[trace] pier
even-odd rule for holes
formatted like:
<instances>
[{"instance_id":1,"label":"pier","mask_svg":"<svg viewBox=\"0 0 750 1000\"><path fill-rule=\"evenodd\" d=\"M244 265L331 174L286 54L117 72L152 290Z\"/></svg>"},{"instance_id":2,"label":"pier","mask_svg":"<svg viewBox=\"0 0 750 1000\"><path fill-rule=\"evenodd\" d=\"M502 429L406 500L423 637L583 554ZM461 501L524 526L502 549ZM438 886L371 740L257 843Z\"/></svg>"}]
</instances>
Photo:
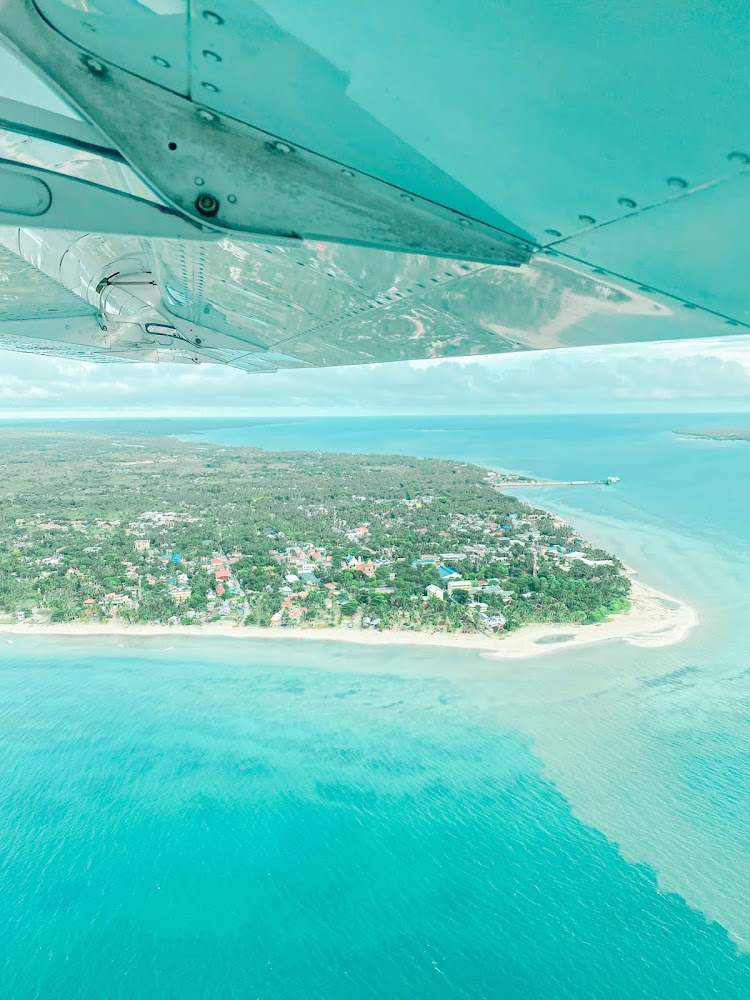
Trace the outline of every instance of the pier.
<instances>
[{"instance_id":1,"label":"pier","mask_svg":"<svg viewBox=\"0 0 750 1000\"><path fill-rule=\"evenodd\" d=\"M579 480L563 481L541 480L523 480L517 479L500 481L495 484L498 489L532 488L570 486L582 486L603 485L608 486L613 485L619 482L619 477L611 476L600 480Z\"/></svg>"}]
</instances>

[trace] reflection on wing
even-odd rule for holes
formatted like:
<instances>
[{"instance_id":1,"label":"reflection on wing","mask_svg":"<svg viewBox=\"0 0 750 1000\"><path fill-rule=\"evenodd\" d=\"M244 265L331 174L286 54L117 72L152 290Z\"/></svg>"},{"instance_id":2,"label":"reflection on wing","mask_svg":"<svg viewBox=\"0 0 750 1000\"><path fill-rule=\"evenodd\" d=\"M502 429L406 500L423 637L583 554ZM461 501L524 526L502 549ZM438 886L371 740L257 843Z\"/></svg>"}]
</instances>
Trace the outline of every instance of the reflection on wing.
<instances>
[{"instance_id":1,"label":"reflection on wing","mask_svg":"<svg viewBox=\"0 0 750 1000\"><path fill-rule=\"evenodd\" d=\"M0 230L4 296L0 297L0 335L7 347L96 358L226 364L257 374L283 368L328 366L504 353L521 350L718 335L726 331L726 318L700 309L685 309L682 303L553 252L535 254L526 266L506 267L318 243L281 247L224 238L210 242L162 240L38 230ZM48 323L45 333L21 319L68 317L66 324Z\"/></svg>"},{"instance_id":2,"label":"reflection on wing","mask_svg":"<svg viewBox=\"0 0 750 1000\"><path fill-rule=\"evenodd\" d=\"M0 315L3 321L36 320L49 318L96 317L96 311L94 307L4 246L0 246Z\"/></svg>"},{"instance_id":3,"label":"reflection on wing","mask_svg":"<svg viewBox=\"0 0 750 1000\"><path fill-rule=\"evenodd\" d=\"M154 251L154 268L168 311L178 319L236 339L260 352L273 348L314 366L324 366L491 353L591 342L606 335L597 333L589 321L610 316L666 316L670 310L634 292L616 288L547 256L540 256L527 266L510 268L322 244L285 248L247 244L228 239L212 244L161 242Z\"/></svg>"}]
</instances>

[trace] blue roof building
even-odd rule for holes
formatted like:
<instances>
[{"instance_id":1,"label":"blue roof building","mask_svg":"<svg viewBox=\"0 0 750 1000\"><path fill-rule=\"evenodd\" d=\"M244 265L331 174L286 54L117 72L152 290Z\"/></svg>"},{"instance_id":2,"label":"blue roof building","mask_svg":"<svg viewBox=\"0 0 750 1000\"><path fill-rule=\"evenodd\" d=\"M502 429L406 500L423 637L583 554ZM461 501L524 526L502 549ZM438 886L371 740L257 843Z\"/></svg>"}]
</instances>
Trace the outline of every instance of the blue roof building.
<instances>
[{"instance_id":1,"label":"blue roof building","mask_svg":"<svg viewBox=\"0 0 750 1000\"><path fill-rule=\"evenodd\" d=\"M438 565L438 571L439 575L442 580L446 580L453 577L459 577L460 575L456 570L448 566L442 565Z\"/></svg>"}]
</instances>

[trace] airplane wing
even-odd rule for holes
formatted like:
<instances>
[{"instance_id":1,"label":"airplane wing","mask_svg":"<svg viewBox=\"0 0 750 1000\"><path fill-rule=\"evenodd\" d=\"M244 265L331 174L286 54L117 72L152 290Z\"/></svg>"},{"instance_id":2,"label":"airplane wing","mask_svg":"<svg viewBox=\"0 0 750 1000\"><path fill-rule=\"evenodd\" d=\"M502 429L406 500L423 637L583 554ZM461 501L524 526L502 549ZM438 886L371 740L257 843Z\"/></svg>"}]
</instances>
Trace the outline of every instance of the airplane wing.
<instances>
[{"instance_id":1,"label":"airplane wing","mask_svg":"<svg viewBox=\"0 0 750 1000\"><path fill-rule=\"evenodd\" d=\"M224 363L259 373L283 367L313 367L745 333L750 330L747 260L750 238L750 78L746 73L747 15L741 5L717 5L709 0L613 3L472 0L467 6L432 0L299 3L295 0L225 0L205 6L172 0L0 0L0 38L64 97L76 119L0 98L0 346L96 359Z\"/></svg>"}]
</instances>

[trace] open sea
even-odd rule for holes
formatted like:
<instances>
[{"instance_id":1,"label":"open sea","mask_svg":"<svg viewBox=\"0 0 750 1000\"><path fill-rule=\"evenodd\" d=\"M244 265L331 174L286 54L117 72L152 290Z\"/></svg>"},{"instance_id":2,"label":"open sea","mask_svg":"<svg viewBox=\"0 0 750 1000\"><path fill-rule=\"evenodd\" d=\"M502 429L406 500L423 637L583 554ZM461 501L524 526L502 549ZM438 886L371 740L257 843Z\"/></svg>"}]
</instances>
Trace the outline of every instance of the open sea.
<instances>
[{"instance_id":1,"label":"open sea","mask_svg":"<svg viewBox=\"0 0 750 1000\"><path fill-rule=\"evenodd\" d=\"M644 580L695 605L702 622L684 644L643 650L616 642L505 663L466 651L200 638L71 638L0 635L0 998L11 1000L301 1000L491 998L501 1000L746 1000L750 993L750 444L679 439L674 427L750 425L749 418L704 416L466 417L255 420L191 427L155 420L153 430L237 445L438 456L568 480L620 476L617 486L528 490L517 494L565 516L585 534L639 569Z\"/></svg>"}]
</instances>

